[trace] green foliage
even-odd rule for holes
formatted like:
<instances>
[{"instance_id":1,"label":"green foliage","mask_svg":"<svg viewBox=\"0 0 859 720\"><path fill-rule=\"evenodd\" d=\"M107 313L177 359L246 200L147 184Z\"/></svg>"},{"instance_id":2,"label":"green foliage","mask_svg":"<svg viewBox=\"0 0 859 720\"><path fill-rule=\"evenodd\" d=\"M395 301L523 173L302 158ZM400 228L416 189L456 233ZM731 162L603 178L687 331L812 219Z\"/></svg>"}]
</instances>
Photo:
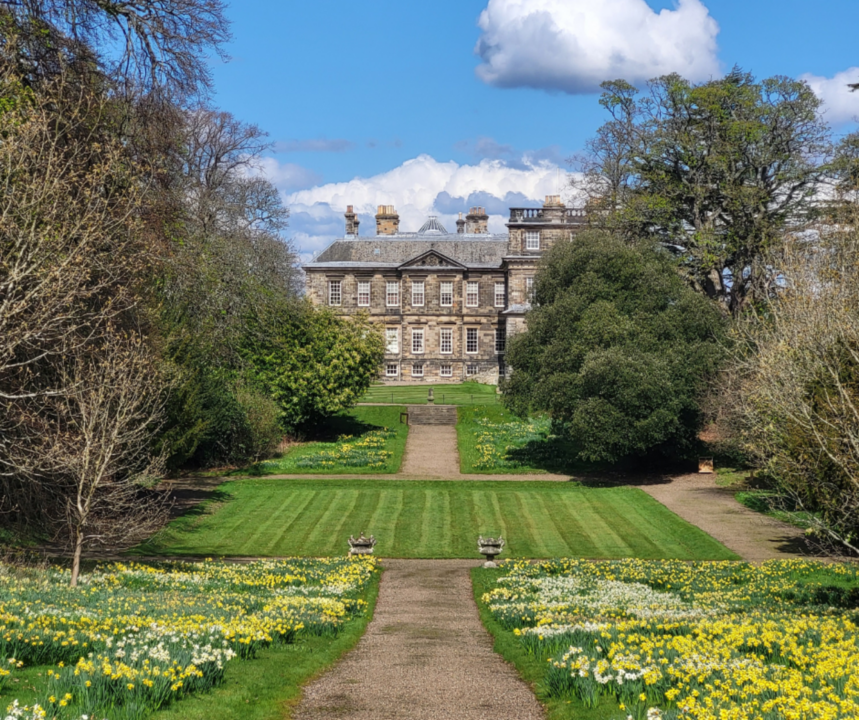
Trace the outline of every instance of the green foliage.
<instances>
[{"instance_id":1,"label":"green foliage","mask_svg":"<svg viewBox=\"0 0 859 720\"><path fill-rule=\"evenodd\" d=\"M601 212L595 215L636 241L649 237L680 255L683 269L697 288L738 310L748 297L764 297L770 277L761 256L777 241L786 226L810 213L826 168L825 161L831 149L829 128L819 115L820 101L806 83L781 76L760 80L736 68L722 78L695 85L674 74L652 80L643 94L624 80L605 83L601 103L612 116L589 144L591 157L585 164L586 187Z\"/></svg>"},{"instance_id":2,"label":"green foliage","mask_svg":"<svg viewBox=\"0 0 859 720\"><path fill-rule=\"evenodd\" d=\"M245 383L233 381L233 372L226 369L208 366L198 358L194 360L186 356L185 365L174 368L179 378L168 400L166 411L167 424L158 441L168 457L168 465L173 469L188 465L207 467L254 462L271 455L284 435L279 422L279 409L269 397L248 387Z\"/></svg>"},{"instance_id":3,"label":"green foliage","mask_svg":"<svg viewBox=\"0 0 859 720\"><path fill-rule=\"evenodd\" d=\"M316 310L305 304L300 311L270 314L245 346L244 355L258 385L266 390L279 407L281 424L284 429L291 430L334 414L355 404L368 389L384 357L383 338L377 327L369 322L369 316L358 316L347 319L339 318L327 310Z\"/></svg>"},{"instance_id":4,"label":"green foliage","mask_svg":"<svg viewBox=\"0 0 859 720\"><path fill-rule=\"evenodd\" d=\"M706 381L717 368L720 354L718 342L725 323L717 307L685 285L666 253L628 245L606 233L589 230L572 241L558 244L547 254L535 285L536 308L528 315L528 329L512 340L507 358L514 371L504 386L504 403L522 417L535 410L550 413L558 433L570 438L581 461L614 462L630 457L659 456L682 459L693 450L702 421L697 399Z\"/></svg>"}]
</instances>

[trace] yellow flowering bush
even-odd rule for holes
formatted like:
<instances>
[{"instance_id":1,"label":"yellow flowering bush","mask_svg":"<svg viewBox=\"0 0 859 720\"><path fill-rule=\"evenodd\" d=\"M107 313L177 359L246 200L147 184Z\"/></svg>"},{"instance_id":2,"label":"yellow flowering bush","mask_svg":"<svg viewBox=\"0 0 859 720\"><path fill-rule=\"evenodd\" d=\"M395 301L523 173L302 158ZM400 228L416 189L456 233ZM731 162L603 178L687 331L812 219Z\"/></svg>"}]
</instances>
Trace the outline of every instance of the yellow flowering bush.
<instances>
[{"instance_id":1,"label":"yellow flowering bush","mask_svg":"<svg viewBox=\"0 0 859 720\"><path fill-rule=\"evenodd\" d=\"M695 563L632 560L605 562L559 560L533 565L517 563L483 599L497 619L516 634L527 651L546 660L545 687L552 697L576 697L589 707L596 707L602 698L612 698L633 717L692 718L703 720L855 720L859 715L859 612L859 572L855 567L796 560L768 562L758 567L736 562Z\"/></svg>"},{"instance_id":2,"label":"yellow flowering bush","mask_svg":"<svg viewBox=\"0 0 859 720\"><path fill-rule=\"evenodd\" d=\"M75 718L112 709L111 718L141 718L187 694L207 690L222 681L227 663L236 658L252 658L260 649L275 643L292 643L303 633L334 637L349 618L365 613L366 601L361 597L378 569L374 558L337 558L255 562L244 565L216 562L151 565L118 563L100 567L80 579L80 588L68 589L68 570L53 569L21 579L0 571L0 666L7 673L20 666L47 666L48 694L39 707L57 718ZM17 713L36 713L36 709L14 706Z\"/></svg>"}]
</instances>

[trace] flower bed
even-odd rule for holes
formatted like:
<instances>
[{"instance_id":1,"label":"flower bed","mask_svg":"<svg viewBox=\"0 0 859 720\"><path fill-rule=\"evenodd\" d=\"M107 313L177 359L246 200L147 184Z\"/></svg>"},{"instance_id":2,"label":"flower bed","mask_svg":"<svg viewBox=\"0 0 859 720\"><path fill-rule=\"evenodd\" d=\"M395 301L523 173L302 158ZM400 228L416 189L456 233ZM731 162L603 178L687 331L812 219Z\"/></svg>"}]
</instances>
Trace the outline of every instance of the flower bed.
<instances>
[{"instance_id":1,"label":"flower bed","mask_svg":"<svg viewBox=\"0 0 859 720\"><path fill-rule=\"evenodd\" d=\"M302 455L292 462L288 455L285 461L270 461L259 463L254 470L260 474L282 472L290 468L295 470L318 469L330 469L339 467L384 469L394 453L386 448L389 440L397 434L387 428L369 432L357 438L350 435L340 436L335 443L317 443L312 451Z\"/></svg>"},{"instance_id":2,"label":"flower bed","mask_svg":"<svg viewBox=\"0 0 859 720\"><path fill-rule=\"evenodd\" d=\"M697 718L703 720L845 720L859 718L859 640L857 636L859 573L855 567L800 561L774 561L758 567L732 562L686 564L678 561L629 561L597 562L562 560L533 565L515 564L482 599L502 626L514 632L526 651L546 661L545 690L551 698L578 698L586 707L596 707L605 698L618 702L623 713L633 718Z\"/></svg>"},{"instance_id":3,"label":"flower bed","mask_svg":"<svg viewBox=\"0 0 859 720\"><path fill-rule=\"evenodd\" d=\"M529 442L545 440L549 433L551 422L545 418L525 420L514 419L507 422L494 422L487 418L478 418L475 422L475 448L477 457L473 463L473 469L486 470L523 467L523 463L510 457L509 453L513 450L525 447Z\"/></svg>"},{"instance_id":4,"label":"flower bed","mask_svg":"<svg viewBox=\"0 0 859 720\"><path fill-rule=\"evenodd\" d=\"M7 711L13 718L40 718L40 711L57 718L81 717L142 718L185 695L207 690L223 681L226 664L236 658L250 658L272 643L291 643L304 633L334 637L348 619L364 613L367 604L362 597L377 568L374 559L262 561L244 565L216 563L161 565L111 564L82 577L79 589L68 589L68 571L55 569L19 578L0 565L0 666L13 676L16 668L47 665L47 689L38 709L12 705Z\"/></svg>"}]
</instances>

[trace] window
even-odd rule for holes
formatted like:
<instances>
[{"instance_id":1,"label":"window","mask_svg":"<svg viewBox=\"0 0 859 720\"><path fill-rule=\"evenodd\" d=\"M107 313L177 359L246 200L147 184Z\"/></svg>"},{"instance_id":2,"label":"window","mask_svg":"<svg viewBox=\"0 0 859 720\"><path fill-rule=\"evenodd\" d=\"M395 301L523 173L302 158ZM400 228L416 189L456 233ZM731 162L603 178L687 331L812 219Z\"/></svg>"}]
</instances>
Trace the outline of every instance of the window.
<instances>
[{"instance_id":1,"label":"window","mask_svg":"<svg viewBox=\"0 0 859 720\"><path fill-rule=\"evenodd\" d=\"M540 250L540 231L525 231L526 250Z\"/></svg>"},{"instance_id":2,"label":"window","mask_svg":"<svg viewBox=\"0 0 859 720\"><path fill-rule=\"evenodd\" d=\"M399 281L388 281L386 284L386 305L389 307L397 307L400 305L399 288Z\"/></svg>"},{"instance_id":3,"label":"window","mask_svg":"<svg viewBox=\"0 0 859 720\"><path fill-rule=\"evenodd\" d=\"M440 354L451 354L453 351L453 328L440 328Z\"/></svg>"},{"instance_id":4,"label":"window","mask_svg":"<svg viewBox=\"0 0 859 720\"><path fill-rule=\"evenodd\" d=\"M476 280L467 282L466 299L466 307L478 307L479 301L479 284Z\"/></svg>"},{"instance_id":5,"label":"window","mask_svg":"<svg viewBox=\"0 0 859 720\"><path fill-rule=\"evenodd\" d=\"M395 363L391 364L386 364L386 377L398 377L398 365Z\"/></svg>"},{"instance_id":6,"label":"window","mask_svg":"<svg viewBox=\"0 0 859 720\"><path fill-rule=\"evenodd\" d=\"M525 279L526 297L526 301L530 302L532 298L533 294L533 290L534 278L532 277L528 277Z\"/></svg>"},{"instance_id":7,"label":"window","mask_svg":"<svg viewBox=\"0 0 859 720\"><path fill-rule=\"evenodd\" d=\"M506 349L506 330L503 328L497 328L495 332L496 332L495 343L495 349L496 353L504 353Z\"/></svg>"},{"instance_id":8,"label":"window","mask_svg":"<svg viewBox=\"0 0 859 720\"><path fill-rule=\"evenodd\" d=\"M386 328L386 352L393 354L399 353L399 328Z\"/></svg>"},{"instance_id":9,"label":"window","mask_svg":"<svg viewBox=\"0 0 859 720\"><path fill-rule=\"evenodd\" d=\"M424 353L424 329L412 329L412 352L418 354Z\"/></svg>"},{"instance_id":10,"label":"window","mask_svg":"<svg viewBox=\"0 0 859 720\"><path fill-rule=\"evenodd\" d=\"M504 360L503 358L499 360L499 368L498 373L500 378L504 378L506 375L506 365Z\"/></svg>"},{"instance_id":11,"label":"window","mask_svg":"<svg viewBox=\"0 0 859 720\"><path fill-rule=\"evenodd\" d=\"M441 364L440 367L440 377L452 377L452 364Z\"/></svg>"},{"instance_id":12,"label":"window","mask_svg":"<svg viewBox=\"0 0 859 720\"><path fill-rule=\"evenodd\" d=\"M466 353L472 354L478 352L478 328L466 328Z\"/></svg>"},{"instance_id":13,"label":"window","mask_svg":"<svg viewBox=\"0 0 859 720\"><path fill-rule=\"evenodd\" d=\"M424 281L412 281L412 306L423 306L425 298L425 286Z\"/></svg>"},{"instance_id":14,"label":"window","mask_svg":"<svg viewBox=\"0 0 859 720\"><path fill-rule=\"evenodd\" d=\"M329 305L334 306L340 306L342 298L342 281L338 280L329 281Z\"/></svg>"},{"instance_id":15,"label":"window","mask_svg":"<svg viewBox=\"0 0 859 720\"><path fill-rule=\"evenodd\" d=\"M506 303L506 298L505 283L501 282L495 282L495 291L494 295L495 299L495 307L505 307Z\"/></svg>"},{"instance_id":16,"label":"window","mask_svg":"<svg viewBox=\"0 0 859 720\"><path fill-rule=\"evenodd\" d=\"M479 374L479 366L475 364L470 364L466 366L466 376L473 376Z\"/></svg>"},{"instance_id":17,"label":"window","mask_svg":"<svg viewBox=\"0 0 859 720\"><path fill-rule=\"evenodd\" d=\"M412 377L424 377L424 364L413 364L412 367Z\"/></svg>"},{"instance_id":18,"label":"window","mask_svg":"<svg viewBox=\"0 0 859 720\"><path fill-rule=\"evenodd\" d=\"M371 283L368 281L359 281L358 286L357 303L359 307L370 307L371 289Z\"/></svg>"},{"instance_id":19,"label":"window","mask_svg":"<svg viewBox=\"0 0 859 720\"><path fill-rule=\"evenodd\" d=\"M451 307L453 304L453 282L445 281L440 283L440 305L444 307Z\"/></svg>"}]
</instances>

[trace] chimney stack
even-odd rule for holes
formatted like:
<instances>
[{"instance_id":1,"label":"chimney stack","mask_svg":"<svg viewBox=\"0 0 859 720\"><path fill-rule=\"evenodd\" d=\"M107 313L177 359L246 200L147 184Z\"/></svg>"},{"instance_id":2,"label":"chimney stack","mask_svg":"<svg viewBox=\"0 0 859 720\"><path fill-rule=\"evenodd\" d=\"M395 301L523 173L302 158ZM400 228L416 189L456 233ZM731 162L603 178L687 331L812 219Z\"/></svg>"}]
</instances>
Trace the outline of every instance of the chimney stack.
<instances>
[{"instance_id":1,"label":"chimney stack","mask_svg":"<svg viewBox=\"0 0 859 720\"><path fill-rule=\"evenodd\" d=\"M456 222L457 234L465 234L465 229L466 222L463 217L463 213L459 211L459 216Z\"/></svg>"},{"instance_id":2,"label":"chimney stack","mask_svg":"<svg viewBox=\"0 0 859 720\"><path fill-rule=\"evenodd\" d=\"M375 217L376 221L376 225L377 235L396 235L399 231L399 217L393 205L379 205L377 213Z\"/></svg>"},{"instance_id":3,"label":"chimney stack","mask_svg":"<svg viewBox=\"0 0 859 720\"><path fill-rule=\"evenodd\" d=\"M346 236L359 236L359 229L360 221L353 209L353 205L348 205L345 215L346 223Z\"/></svg>"},{"instance_id":4,"label":"chimney stack","mask_svg":"<svg viewBox=\"0 0 859 720\"><path fill-rule=\"evenodd\" d=\"M566 210L565 206L561 199L560 195L546 195L543 207L543 217L545 221L555 223L564 223Z\"/></svg>"},{"instance_id":5,"label":"chimney stack","mask_svg":"<svg viewBox=\"0 0 859 720\"><path fill-rule=\"evenodd\" d=\"M471 234L488 234L488 222L489 218L484 207L471 207L466 218L466 233Z\"/></svg>"}]
</instances>

